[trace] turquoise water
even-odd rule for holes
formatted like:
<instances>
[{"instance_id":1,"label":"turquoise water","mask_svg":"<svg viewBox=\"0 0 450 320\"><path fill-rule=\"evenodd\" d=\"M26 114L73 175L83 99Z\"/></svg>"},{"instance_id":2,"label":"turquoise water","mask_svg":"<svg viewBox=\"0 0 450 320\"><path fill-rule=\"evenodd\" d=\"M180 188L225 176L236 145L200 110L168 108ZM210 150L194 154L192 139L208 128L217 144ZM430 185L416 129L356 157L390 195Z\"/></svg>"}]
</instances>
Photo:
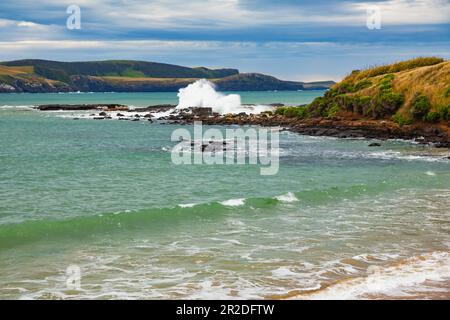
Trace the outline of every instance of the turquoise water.
<instances>
[{"instance_id":1,"label":"turquoise water","mask_svg":"<svg viewBox=\"0 0 450 320\"><path fill-rule=\"evenodd\" d=\"M178 104L177 92L157 92L153 93L143 92L137 92L135 93L53 93L31 94L27 93L15 94L0 94L0 106L13 106L28 105L51 104L72 104L115 103L138 107L142 107L159 104ZM231 93L240 95L243 104L256 104L263 103L267 104L274 103L284 103L288 105L298 105L310 102L316 97L323 95L324 90L312 90L310 91L286 91L230 92Z\"/></svg>"},{"instance_id":2,"label":"turquoise water","mask_svg":"<svg viewBox=\"0 0 450 320\"><path fill-rule=\"evenodd\" d=\"M74 121L59 112L44 113L24 108L0 107L0 298L46 299L245 298L360 298L401 297L448 298L450 282L450 170L449 151L402 141L384 141L381 148L368 147L369 141L303 136L287 132L280 133L280 170L276 176L261 176L258 165L174 165L171 161L171 132L180 126L145 122L80 120ZM144 105L175 102L173 94L113 94L0 95L0 105L24 106L45 103L111 102ZM244 103L253 103L280 102L299 104L312 100L311 92L242 93ZM81 288L68 288L66 269L74 265L81 270ZM116 100L98 101L110 95L120 97Z\"/></svg>"}]
</instances>

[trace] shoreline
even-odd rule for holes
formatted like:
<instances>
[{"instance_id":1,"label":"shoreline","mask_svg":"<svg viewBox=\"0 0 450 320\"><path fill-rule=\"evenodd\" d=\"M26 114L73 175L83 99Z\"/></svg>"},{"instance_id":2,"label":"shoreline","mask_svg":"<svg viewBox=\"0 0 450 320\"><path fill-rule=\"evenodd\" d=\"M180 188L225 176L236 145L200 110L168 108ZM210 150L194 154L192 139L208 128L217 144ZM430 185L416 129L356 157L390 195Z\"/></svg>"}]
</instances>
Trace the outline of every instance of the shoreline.
<instances>
[{"instance_id":1,"label":"shoreline","mask_svg":"<svg viewBox=\"0 0 450 320\"><path fill-rule=\"evenodd\" d=\"M140 121L139 120L157 121L161 123L187 125L199 120L206 125L249 125L272 126L281 126L285 129L296 133L313 136L325 136L341 138L360 138L386 140L392 139L413 140L420 144L429 144L439 148L450 148L450 126L443 123L436 124L420 122L409 125L400 125L390 120L384 119L376 120L350 116L348 117L316 118L300 119L287 117L267 112L263 112L259 114L247 114L243 113L222 115L212 112L211 108L197 107L179 110L179 112L169 112L177 106L169 104L156 105L132 109L125 105L117 104L100 104L68 105L55 104L51 105L41 105L34 108L40 111L86 111L99 112L91 115L96 120L103 120L112 119L112 113L116 112L116 117L120 120ZM275 108L285 105L279 103L269 104ZM162 117L156 117L155 113L163 113ZM130 113L126 115L119 112Z\"/></svg>"}]
</instances>

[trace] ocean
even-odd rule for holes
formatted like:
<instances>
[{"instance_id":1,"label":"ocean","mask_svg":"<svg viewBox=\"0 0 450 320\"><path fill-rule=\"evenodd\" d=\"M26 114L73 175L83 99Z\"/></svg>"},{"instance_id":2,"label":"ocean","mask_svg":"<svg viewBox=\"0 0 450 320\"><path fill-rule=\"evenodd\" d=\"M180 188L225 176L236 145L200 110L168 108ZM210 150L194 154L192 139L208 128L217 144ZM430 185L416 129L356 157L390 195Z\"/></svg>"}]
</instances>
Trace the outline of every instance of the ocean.
<instances>
[{"instance_id":1,"label":"ocean","mask_svg":"<svg viewBox=\"0 0 450 320\"><path fill-rule=\"evenodd\" d=\"M449 151L400 140L381 141L381 147L368 147L372 140L304 136L285 131L280 132L280 167L277 175L261 176L259 165L175 165L171 160L171 132L183 126L158 123L87 119L73 120L77 112L40 112L30 108L36 104L120 103L138 107L177 102L176 93L83 93L79 94L0 94L0 299L315 299L450 298L450 168ZM261 104L280 103L300 105L322 95L324 91L297 91L293 92L239 92L243 103ZM228 127L216 126L221 131Z\"/></svg>"}]
</instances>

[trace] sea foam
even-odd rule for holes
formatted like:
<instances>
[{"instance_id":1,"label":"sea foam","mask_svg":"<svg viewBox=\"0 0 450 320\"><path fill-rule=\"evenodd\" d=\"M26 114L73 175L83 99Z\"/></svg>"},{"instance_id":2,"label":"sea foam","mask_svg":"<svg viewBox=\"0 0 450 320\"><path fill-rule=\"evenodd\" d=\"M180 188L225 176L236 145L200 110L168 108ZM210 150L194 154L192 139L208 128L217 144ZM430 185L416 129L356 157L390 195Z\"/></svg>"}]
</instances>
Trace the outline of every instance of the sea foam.
<instances>
[{"instance_id":1,"label":"sea foam","mask_svg":"<svg viewBox=\"0 0 450 320\"><path fill-rule=\"evenodd\" d=\"M245 199L241 199L243 198L239 199L231 199L224 201L223 201L219 203L225 206L241 206L245 204Z\"/></svg>"},{"instance_id":2,"label":"sea foam","mask_svg":"<svg viewBox=\"0 0 450 320\"><path fill-rule=\"evenodd\" d=\"M272 107L263 105L249 106L243 106L241 103L241 97L237 94L224 94L217 91L215 85L211 82L205 79L200 79L184 88L180 89L178 94L179 102L176 108L179 109L183 109L191 107L208 107L212 108L212 111L221 114L233 113L234 114L243 112L246 113L258 113L272 109Z\"/></svg>"},{"instance_id":3,"label":"sea foam","mask_svg":"<svg viewBox=\"0 0 450 320\"><path fill-rule=\"evenodd\" d=\"M298 199L293 192L288 192L288 193L284 195L277 196L274 198L282 202L286 202L288 203L300 201Z\"/></svg>"}]
</instances>

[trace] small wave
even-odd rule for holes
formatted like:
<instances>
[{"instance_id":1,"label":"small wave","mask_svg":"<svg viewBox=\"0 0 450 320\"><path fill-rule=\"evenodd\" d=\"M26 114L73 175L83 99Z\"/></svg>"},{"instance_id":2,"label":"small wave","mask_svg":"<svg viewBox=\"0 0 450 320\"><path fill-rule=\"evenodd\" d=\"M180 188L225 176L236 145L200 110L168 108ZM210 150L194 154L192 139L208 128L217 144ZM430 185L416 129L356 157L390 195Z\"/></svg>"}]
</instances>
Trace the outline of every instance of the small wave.
<instances>
[{"instance_id":1,"label":"small wave","mask_svg":"<svg viewBox=\"0 0 450 320\"><path fill-rule=\"evenodd\" d=\"M234 198L225 201L189 202L177 204L172 207L152 208L129 211L124 210L117 212L105 212L94 215L82 215L68 219L45 218L41 220L20 220L13 222L0 223L0 248L11 247L24 243L36 241L42 239L63 237L67 236L82 237L88 234L117 231L123 228L152 228L156 226L170 225L177 220L189 219L193 216L202 215L214 216L228 213L231 208L238 207L243 211L249 211L274 208L286 201L300 201L305 205L323 204L329 201L336 201L340 199L375 194L385 189L383 185L370 186L357 184L353 186L341 187L334 187L322 189L312 189L294 193L290 192L281 196ZM448 199L448 192L439 189L430 191L444 199Z\"/></svg>"},{"instance_id":2,"label":"small wave","mask_svg":"<svg viewBox=\"0 0 450 320\"><path fill-rule=\"evenodd\" d=\"M430 294L437 291L443 291L439 284L443 282L445 287L450 279L450 252L432 252L407 259L399 261L386 267L372 265L367 270L367 276L344 280L307 294L298 296L299 298L314 299L364 299L385 297L404 298L413 298L423 292Z\"/></svg>"},{"instance_id":3,"label":"small wave","mask_svg":"<svg viewBox=\"0 0 450 320\"><path fill-rule=\"evenodd\" d=\"M288 192L287 194L278 196L274 198L282 202L288 202L286 203L296 202L300 200L295 196L295 194L293 192Z\"/></svg>"},{"instance_id":4,"label":"small wave","mask_svg":"<svg viewBox=\"0 0 450 320\"><path fill-rule=\"evenodd\" d=\"M382 151L380 152L372 152L367 154L368 159L369 158L373 158L387 160L401 160L412 161L416 161L437 162L444 161L447 159L443 159L442 156L426 155L421 155L407 154L396 151Z\"/></svg>"},{"instance_id":5,"label":"small wave","mask_svg":"<svg viewBox=\"0 0 450 320\"><path fill-rule=\"evenodd\" d=\"M186 204L178 204L179 207L184 208L191 208L197 205L196 203L188 203Z\"/></svg>"},{"instance_id":6,"label":"small wave","mask_svg":"<svg viewBox=\"0 0 450 320\"><path fill-rule=\"evenodd\" d=\"M4 109L9 110L7 109L26 110L33 110L35 106L33 105L2 105L1 104L0 109Z\"/></svg>"},{"instance_id":7,"label":"small wave","mask_svg":"<svg viewBox=\"0 0 450 320\"><path fill-rule=\"evenodd\" d=\"M280 278L296 276L297 274L289 269L290 268L284 267L280 267L272 271L272 273L275 277L279 277Z\"/></svg>"},{"instance_id":8,"label":"small wave","mask_svg":"<svg viewBox=\"0 0 450 320\"><path fill-rule=\"evenodd\" d=\"M170 116L175 110L175 108L173 108L166 111L156 112L152 113L152 118L154 118L158 119Z\"/></svg>"},{"instance_id":9,"label":"small wave","mask_svg":"<svg viewBox=\"0 0 450 320\"><path fill-rule=\"evenodd\" d=\"M231 199L224 201L223 201L219 203L225 206L229 206L233 207L237 206L241 206L245 204L245 199L243 198L240 198L236 199Z\"/></svg>"}]
</instances>

